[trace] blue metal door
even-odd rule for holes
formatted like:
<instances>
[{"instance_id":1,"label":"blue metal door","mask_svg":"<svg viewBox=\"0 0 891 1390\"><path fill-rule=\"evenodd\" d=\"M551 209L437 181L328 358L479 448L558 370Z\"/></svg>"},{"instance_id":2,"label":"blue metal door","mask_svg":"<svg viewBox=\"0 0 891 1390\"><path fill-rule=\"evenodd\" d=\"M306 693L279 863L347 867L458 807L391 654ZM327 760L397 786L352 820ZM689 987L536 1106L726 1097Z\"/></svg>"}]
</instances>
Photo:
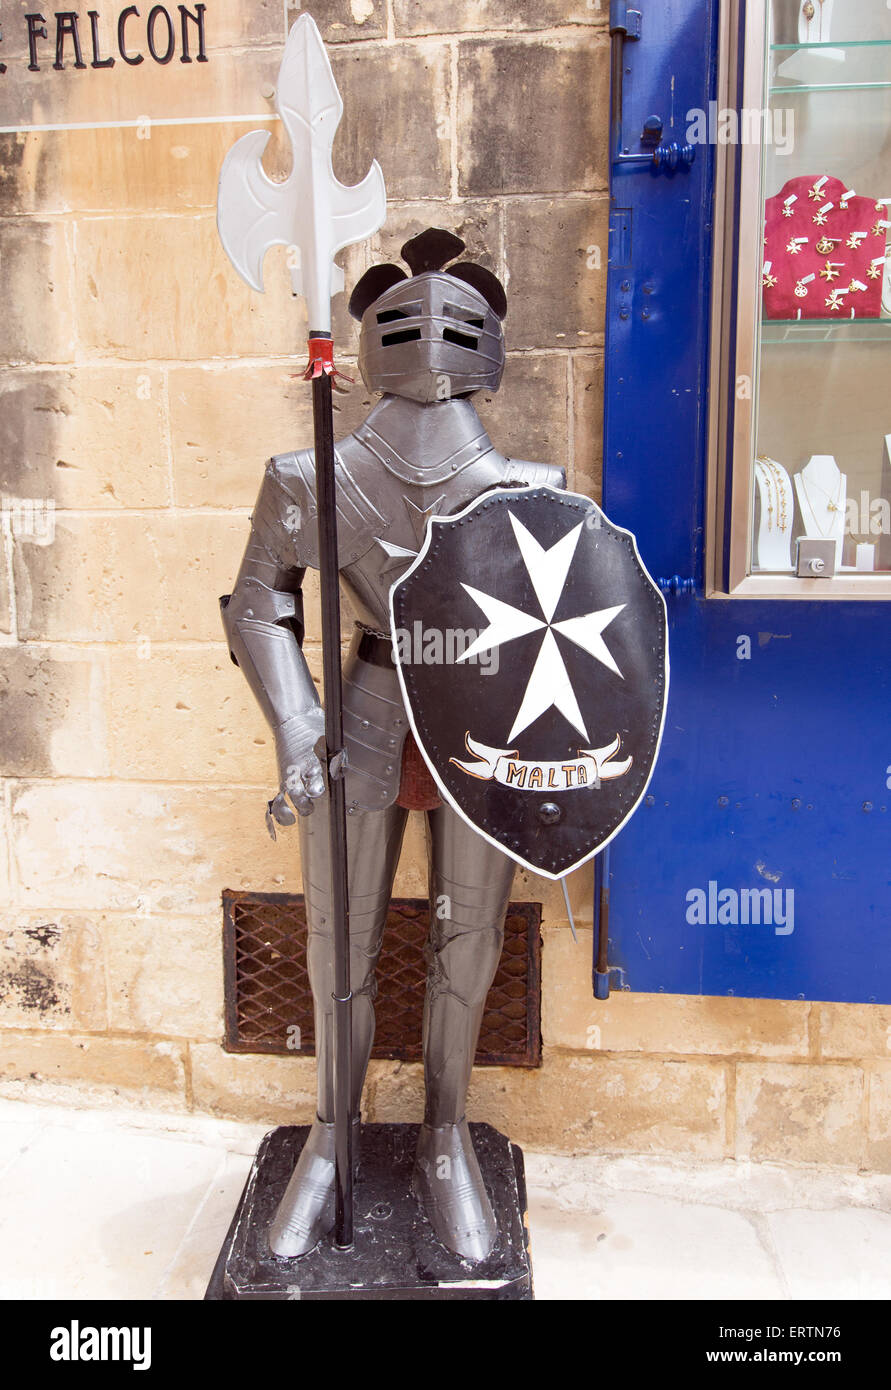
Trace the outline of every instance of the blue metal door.
<instances>
[{"instance_id":1,"label":"blue metal door","mask_svg":"<svg viewBox=\"0 0 891 1390\"><path fill-rule=\"evenodd\" d=\"M621 983L634 990L891 1003L891 732L891 606L876 602L744 601L703 597L708 391L727 388L708 379L714 149L700 144L690 167L675 157L676 168L614 161L606 339L604 506L611 519L635 532L645 564L669 589L671 691L661 755L647 801L611 848L610 965L622 968ZM665 0L641 6L640 37L626 41L622 63L623 137L617 153L641 151L645 122L659 114L663 131L651 122L645 139L684 146L688 110L706 109L714 95L717 57L717 2ZM613 2L612 24L638 25L625 4Z\"/></svg>"}]
</instances>

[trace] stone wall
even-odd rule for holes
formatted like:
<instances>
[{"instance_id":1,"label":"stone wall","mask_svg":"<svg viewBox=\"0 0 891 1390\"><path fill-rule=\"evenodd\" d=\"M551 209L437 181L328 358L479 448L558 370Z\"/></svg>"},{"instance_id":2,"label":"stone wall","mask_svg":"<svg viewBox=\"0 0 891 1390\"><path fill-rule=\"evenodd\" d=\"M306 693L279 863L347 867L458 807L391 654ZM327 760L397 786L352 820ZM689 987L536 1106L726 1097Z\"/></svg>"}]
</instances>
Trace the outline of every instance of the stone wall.
<instances>
[{"instance_id":1,"label":"stone wall","mask_svg":"<svg viewBox=\"0 0 891 1390\"><path fill-rule=\"evenodd\" d=\"M270 1121L308 1119L313 1109L313 1060L227 1055L222 1049L221 888L300 891L296 835L268 841L262 811L275 776L270 737L222 642L216 596L230 589L266 456L311 441L307 393L298 376L305 325L288 293L251 294L236 278L216 240L214 206L219 163L243 124L57 132L1 137L0 489L4 497L0 609L4 855L0 859L0 1092L84 1103L128 1101ZM599 497L607 206L608 43L605 0L315 0L309 6L327 38L347 109L334 153L338 175L352 182L379 156L390 194L389 222L373 244L345 254L347 283L429 223L451 227L509 284L508 365L503 392L479 407L503 451L568 465L571 485ZM592 874L578 873L571 888L582 943L573 946L558 888L518 873L516 897L544 902L543 1068L479 1071L473 1084L471 1117L487 1117L527 1144L569 1150L682 1152L698 1157L784 1158L891 1169L891 1009L621 994L600 1005L590 995ZM242 76L275 64L294 6L207 0L213 58ZM364 1111L369 1119L417 1119L422 1101L418 1067L373 1063ZM396 887L402 895L425 891L421 825L411 828ZM87 76L54 121L90 119ZM341 409L340 432L353 428L370 404L358 385ZM334 324L348 371L357 335L341 304ZM284 254L267 265L267 285L284 287ZM318 625L311 620L308 653L318 675Z\"/></svg>"}]
</instances>

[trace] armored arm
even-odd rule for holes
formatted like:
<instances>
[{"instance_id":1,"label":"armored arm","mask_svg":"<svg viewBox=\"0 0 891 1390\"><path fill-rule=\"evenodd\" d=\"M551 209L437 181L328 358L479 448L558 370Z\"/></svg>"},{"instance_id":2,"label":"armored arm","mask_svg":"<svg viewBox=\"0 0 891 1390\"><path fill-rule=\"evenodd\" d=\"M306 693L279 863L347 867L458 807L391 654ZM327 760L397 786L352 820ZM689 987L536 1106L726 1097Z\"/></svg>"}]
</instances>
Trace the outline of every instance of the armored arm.
<instances>
[{"instance_id":1,"label":"armored arm","mask_svg":"<svg viewBox=\"0 0 891 1390\"><path fill-rule=\"evenodd\" d=\"M268 468L252 518L249 540L232 594L221 598L222 617L232 659L240 667L275 737L280 787L268 810L281 825L295 823L286 796L301 814L311 813L314 799L324 794L323 770L314 748L324 733L324 716L302 649L304 630L301 585L305 567L299 564L301 526L305 524L303 510L284 489L273 461Z\"/></svg>"}]
</instances>

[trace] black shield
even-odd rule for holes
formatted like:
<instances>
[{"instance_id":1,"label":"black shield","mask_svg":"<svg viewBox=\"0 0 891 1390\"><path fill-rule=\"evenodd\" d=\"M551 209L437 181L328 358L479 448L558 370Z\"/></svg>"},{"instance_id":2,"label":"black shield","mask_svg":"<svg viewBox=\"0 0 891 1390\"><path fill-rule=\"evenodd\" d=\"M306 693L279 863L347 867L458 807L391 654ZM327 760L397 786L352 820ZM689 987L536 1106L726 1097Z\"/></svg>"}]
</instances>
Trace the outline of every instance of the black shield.
<instances>
[{"instance_id":1,"label":"black shield","mask_svg":"<svg viewBox=\"0 0 891 1390\"><path fill-rule=\"evenodd\" d=\"M562 877L602 848L625 823L645 793L658 753L668 688L667 627L664 599L642 564L632 534L613 525L590 498L542 487L493 490L455 516L431 519L420 555L391 591L394 650L414 736L444 798L482 835L526 867L550 878Z\"/></svg>"}]
</instances>

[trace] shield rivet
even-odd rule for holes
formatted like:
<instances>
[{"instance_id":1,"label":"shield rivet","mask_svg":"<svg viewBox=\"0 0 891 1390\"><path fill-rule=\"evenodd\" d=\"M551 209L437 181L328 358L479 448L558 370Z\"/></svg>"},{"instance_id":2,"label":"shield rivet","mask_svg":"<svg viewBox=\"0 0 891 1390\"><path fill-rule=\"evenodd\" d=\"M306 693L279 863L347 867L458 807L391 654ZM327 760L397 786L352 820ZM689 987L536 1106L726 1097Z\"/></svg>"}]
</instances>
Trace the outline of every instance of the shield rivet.
<instances>
[{"instance_id":1,"label":"shield rivet","mask_svg":"<svg viewBox=\"0 0 891 1390\"><path fill-rule=\"evenodd\" d=\"M545 825L553 825L558 823L562 817L562 810L556 803L550 802L546 802L540 807L538 812L539 818Z\"/></svg>"}]
</instances>

